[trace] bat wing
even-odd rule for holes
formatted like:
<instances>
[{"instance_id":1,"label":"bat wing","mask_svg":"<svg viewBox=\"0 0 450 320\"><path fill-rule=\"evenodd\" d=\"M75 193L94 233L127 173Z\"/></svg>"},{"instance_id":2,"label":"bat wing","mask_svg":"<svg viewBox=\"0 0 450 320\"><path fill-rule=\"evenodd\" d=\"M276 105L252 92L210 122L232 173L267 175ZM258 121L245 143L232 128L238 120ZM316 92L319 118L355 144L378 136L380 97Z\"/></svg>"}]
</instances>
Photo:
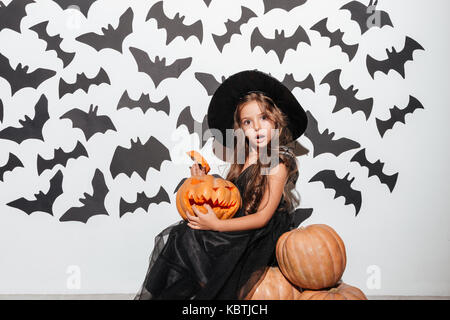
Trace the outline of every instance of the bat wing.
<instances>
[{"instance_id":1,"label":"bat wing","mask_svg":"<svg viewBox=\"0 0 450 320\"><path fill-rule=\"evenodd\" d=\"M20 27L21 22L23 18L27 15L26 10L27 5L36 2L32 0L22 0L20 1L12 1L6 6L2 3L0 3L0 30L5 29L10 29L19 33L21 32Z\"/></svg>"},{"instance_id":2,"label":"bat wing","mask_svg":"<svg viewBox=\"0 0 450 320\"><path fill-rule=\"evenodd\" d=\"M264 6L264 14L265 14L270 11L277 8L282 9L289 12L290 11L295 8L302 5L308 1L306 0L293 0L295 1L289 0L280 0L276 1L270 0L263 0Z\"/></svg>"},{"instance_id":3,"label":"bat wing","mask_svg":"<svg viewBox=\"0 0 450 320\"><path fill-rule=\"evenodd\" d=\"M188 106L181 112L178 118L176 128L177 128L182 125L184 125L187 127L189 134L196 133L198 136L201 143L203 142L204 136L205 131L209 128L207 123L207 119L206 114L204 117L202 122L198 122L192 117L192 113L190 111L190 107Z\"/></svg>"},{"instance_id":4,"label":"bat wing","mask_svg":"<svg viewBox=\"0 0 450 320\"><path fill-rule=\"evenodd\" d=\"M361 34L364 34L369 28L367 24L368 19L370 15L367 11L368 11L368 7L366 6L362 3L358 1L351 1L340 8L340 10L347 10L350 12L351 16L351 20L355 21L359 25L361 32Z\"/></svg>"},{"instance_id":5,"label":"bat wing","mask_svg":"<svg viewBox=\"0 0 450 320\"><path fill-rule=\"evenodd\" d=\"M92 5L96 0L56 0L58 1L54 1L64 10L65 10L72 6L77 6L80 12L81 12L87 19L89 10Z\"/></svg>"},{"instance_id":6,"label":"bat wing","mask_svg":"<svg viewBox=\"0 0 450 320\"><path fill-rule=\"evenodd\" d=\"M45 170L54 168L55 166L59 164L65 167L67 164L68 160L72 159L76 159L82 156L88 157L88 154L81 142L78 142L74 149L70 152L65 152L60 148L56 150L53 158L47 160L38 155L37 166L38 174L41 175Z\"/></svg>"},{"instance_id":7,"label":"bat wing","mask_svg":"<svg viewBox=\"0 0 450 320\"><path fill-rule=\"evenodd\" d=\"M138 208L143 208L147 211L149 207L152 203L158 204L162 202L166 202L170 204L170 199L167 193L161 186L159 192L153 197L147 197L144 192L137 194L137 200L133 203L129 203L122 199L120 203L120 217L122 217L125 213L130 212L134 212Z\"/></svg>"},{"instance_id":8,"label":"bat wing","mask_svg":"<svg viewBox=\"0 0 450 320\"><path fill-rule=\"evenodd\" d=\"M9 153L9 157L7 162L4 166L0 167L0 181L3 181L4 177L4 174L9 171L13 171L15 168L20 167L24 167L23 164L17 156L11 153Z\"/></svg>"},{"instance_id":9,"label":"bat wing","mask_svg":"<svg viewBox=\"0 0 450 320\"><path fill-rule=\"evenodd\" d=\"M215 77L212 74L197 72L195 74L195 78L200 82L207 92L208 96L212 96L218 87L220 86L221 82L217 81Z\"/></svg>"}]
</instances>

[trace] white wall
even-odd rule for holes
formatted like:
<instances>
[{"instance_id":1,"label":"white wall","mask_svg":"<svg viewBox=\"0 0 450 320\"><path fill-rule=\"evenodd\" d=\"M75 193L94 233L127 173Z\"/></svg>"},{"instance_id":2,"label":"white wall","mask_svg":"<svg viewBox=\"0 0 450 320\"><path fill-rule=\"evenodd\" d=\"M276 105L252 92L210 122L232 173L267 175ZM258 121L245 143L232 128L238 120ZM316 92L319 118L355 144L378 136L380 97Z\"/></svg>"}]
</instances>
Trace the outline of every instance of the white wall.
<instances>
[{"instance_id":1,"label":"white wall","mask_svg":"<svg viewBox=\"0 0 450 320\"><path fill-rule=\"evenodd\" d=\"M48 97L50 118L43 131L44 141L30 140L20 144L0 138L0 167L6 163L9 151L16 154L25 166L5 174L0 186L0 294L49 293L132 293L138 290L144 278L155 235L166 226L180 219L175 207L174 190L180 180L189 174L188 163L176 163L176 146L184 139L185 151L198 148L197 135L188 136L186 127L175 128L178 115L186 106L191 106L194 118L201 122L211 99L194 76L195 71L211 73L218 79L244 69L258 68L282 79L287 72L301 80L311 73L316 81L316 91L295 89L294 93L305 108L314 114L322 131L328 128L339 138L346 137L357 141L366 149L369 160L385 162L384 173L400 173L393 193L375 177L368 177L368 170L349 160L355 152L347 152L338 157L326 153L313 159L312 154L299 158L301 175L297 187L302 197L301 207L314 209L312 216L304 224L325 223L336 229L346 244L348 261L343 280L362 289L368 295L450 295L450 224L448 128L449 75L448 0L423 1L415 0L380 1L380 8L389 12L395 27L371 30L363 36L347 11L338 10L346 1L311 0L290 12L277 9L264 14L263 1L213 1L208 9L202 1L164 1L165 13L172 17L177 11L187 16L186 24L201 19L204 27L203 44L193 37L186 40L178 37L166 47L166 31L157 30L155 20L144 21L148 11L155 1L100 1L93 4L87 19L73 10L64 11L48 0L27 6L27 16L22 21L22 35L7 29L0 31L0 53L8 57L13 66L20 62L57 71L57 75L36 89L24 89L11 96L9 83L0 77L0 97L4 105L4 118L0 130L10 126L19 126L18 120L34 114L34 105L43 92ZM36 156L52 157L54 148L73 149L77 141L82 141L90 156L71 162L64 168L63 193L54 203L53 216L42 212L28 215L5 204L23 196L30 199L40 190L47 191L50 179L58 169L47 170L40 177L36 171ZM149 169L145 181L137 175L111 177L109 166L116 146L126 146L138 136L144 142L153 135L170 150L173 162L164 161L160 170ZM116 26L119 17L130 5L134 12L133 34L125 39L123 54L110 50L96 51L74 40L78 35L111 23ZM338 68L343 70L342 83L347 87L353 84L360 89L358 97L374 97L374 109L368 122L361 112L353 114L347 108L332 114L335 99L329 96L328 85L318 85L327 73ZM283 28L289 36L299 24L307 30L313 46L300 45L296 51L290 49L281 65L273 51L267 54L258 47L252 52L249 45L251 32L257 25L269 38L276 28ZM139 72L129 50L130 46L146 50L152 59L157 55L167 58L167 64L179 58L193 57L192 65L179 78L166 80L156 88L149 77ZM393 71L387 75L377 73L374 81L368 74L365 64L366 54L384 59L386 47L402 48L406 36L411 36L426 49L414 54L414 61L406 63L406 80ZM84 192L92 193L91 180L96 168L101 168L110 191L104 200L109 215L93 216L87 223L59 221L59 217L69 208L79 206ZM80 130L73 129L70 122L58 119L62 114L75 107L87 110L90 104L99 105L99 114L109 115L117 129L86 140ZM312 176L324 169L334 169L341 178L348 172L355 180L351 187L362 191L363 203L357 218L353 206L344 204L344 197L334 198L335 192L318 183L308 183ZM59 99L57 92L60 77L73 83L77 73L84 72L91 76L98 72L100 65L107 71L112 84L90 89L88 94L80 91ZM73 63L64 69L53 51L45 51L45 44L28 28L45 19L50 19L49 32L62 34L64 50L77 53ZM336 47L329 49L329 41L308 28L325 17L329 18L329 29L342 28L347 43L360 43L358 54L351 62ZM164 112L116 109L117 103L125 89L136 99L143 93L149 93L154 102L169 96L171 111L168 117ZM406 107L410 94L421 101L425 109L406 116L406 124L398 123L381 138L376 129L375 118L387 119L392 106ZM137 192L145 191L149 196L157 193L161 185L170 194L172 203L151 204L148 211L141 209L118 218L120 197L133 202ZM239 18L241 4L259 15L241 28L242 35L235 35L221 54L215 46L211 34L222 34L225 30L224 21ZM224 167L211 155L210 142L201 150L212 166L212 173L223 173ZM80 271L80 288L71 290L71 265ZM374 276L372 265L380 273L379 289L371 286ZM312 151L312 143L304 136L298 140ZM81 27L73 29L73 21Z\"/></svg>"}]
</instances>

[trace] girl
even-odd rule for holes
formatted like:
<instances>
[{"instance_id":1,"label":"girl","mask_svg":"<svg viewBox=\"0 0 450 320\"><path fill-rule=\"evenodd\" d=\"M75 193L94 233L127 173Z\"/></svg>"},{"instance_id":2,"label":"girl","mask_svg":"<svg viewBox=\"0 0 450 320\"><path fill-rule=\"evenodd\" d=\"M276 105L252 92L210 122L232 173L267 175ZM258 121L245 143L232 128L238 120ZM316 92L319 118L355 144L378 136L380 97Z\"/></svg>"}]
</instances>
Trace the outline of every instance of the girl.
<instances>
[{"instance_id":1,"label":"girl","mask_svg":"<svg viewBox=\"0 0 450 320\"><path fill-rule=\"evenodd\" d=\"M305 131L307 123L306 113L292 94L284 85L274 78L259 71L243 71L230 77L222 83L213 96L208 111L208 122L209 128L219 129L227 141L226 129L243 130L243 143L245 151L245 163L232 163L226 178L237 186L241 194L242 206L232 219L219 220L209 206L204 204L208 213L204 214L194 207L195 216L188 215L188 221L181 221L165 229L156 237L154 249L150 259L150 264L143 284L135 299L242 299L250 297L269 267L276 265L275 247L279 236L293 228L291 213L300 201L290 190L294 189L298 176L297 158L287 145L296 140ZM191 169L192 176L205 174L196 163ZM263 153L272 159L277 159L279 163L266 163ZM238 154L238 148L234 145L234 156Z\"/></svg>"}]
</instances>

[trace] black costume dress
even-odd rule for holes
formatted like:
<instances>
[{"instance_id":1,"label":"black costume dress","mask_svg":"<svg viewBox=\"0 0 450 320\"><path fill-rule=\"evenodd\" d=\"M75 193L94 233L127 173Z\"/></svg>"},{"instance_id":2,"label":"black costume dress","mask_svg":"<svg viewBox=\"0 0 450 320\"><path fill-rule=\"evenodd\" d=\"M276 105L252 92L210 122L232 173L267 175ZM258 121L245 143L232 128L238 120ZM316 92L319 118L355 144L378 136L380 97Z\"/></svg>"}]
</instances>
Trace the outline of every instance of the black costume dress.
<instances>
[{"instance_id":1,"label":"black costume dress","mask_svg":"<svg viewBox=\"0 0 450 320\"><path fill-rule=\"evenodd\" d=\"M207 230L197 230L190 228L184 220L178 222L168 227L156 236L154 249L151 255L149 265L145 279L140 290L134 300L157 299L244 299L263 274L268 267L277 265L275 251L278 238L284 233L294 228L292 214L286 211L280 210L283 197L276 211L268 223L263 228L242 231L222 232ZM233 181L242 194L244 187L248 182L250 178L248 167ZM234 216L239 217L243 215L243 206Z\"/></svg>"}]
</instances>

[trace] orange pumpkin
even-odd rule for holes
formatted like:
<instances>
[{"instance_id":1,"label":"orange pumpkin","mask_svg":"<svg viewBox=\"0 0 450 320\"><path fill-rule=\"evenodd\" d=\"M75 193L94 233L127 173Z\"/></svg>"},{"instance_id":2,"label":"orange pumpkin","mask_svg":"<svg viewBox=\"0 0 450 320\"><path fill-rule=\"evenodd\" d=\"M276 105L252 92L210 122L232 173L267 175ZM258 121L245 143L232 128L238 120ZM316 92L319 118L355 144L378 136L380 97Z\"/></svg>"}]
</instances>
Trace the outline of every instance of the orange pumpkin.
<instances>
[{"instance_id":1,"label":"orange pumpkin","mask_svg":"<svg viewBox=\"0 0 450 320\"><path fill-rule=\"evenodd\" d=\"M218 218L222 220L232 218L241 206L241 196L238 188L231 182L221 178L206 174L207 175L194 176L186 179L177 192L176 201L177 209L183 219L187 220L186 211L191 215L196 215L192 208L194 203L201 213L207 213L207 209L202 206L207 203L213 210ZM210 170L208 164L200 154L195 151L191 151L190 155L206 168L206 173Z\"/></svg>"},{"instance_id":2,"label":"orange pumpkin","mask_svg":"<svg viewBox=\"0 0 450 320\"><path fill-rule=\"evenodd\" d=\"M300 300L302 292L299 290L288 281L281 272L278 267L270 267L267 271L264 277L260 283L256 285L254 289L250 292L245 300Z\"/></svg>"},{"instance_id":3,"label":"orange pumpkin","mask_svg":"<svg viewBox=\"0 0 450 320\"><path fill-rule=\"evenodd\" d=\"M344 243L334 229L327 225L323 224L315 224L305 227L301 227L285 233L278 239L276 250L277 259L280 269L287 279L295 285L301 288L314 290L332 287L340 280L346 265L346 253Z\"/></svg>"},{"instance_id":4,"label":"orange pumpkin","mask_svg":"<svg viewBox=\"0 0 450 320\"><path fill-rule=\"evenodd\" d=\"M314 291L308 290L304 291L301 295L300 300L367 300L367 298L363 292L359 289L355 287L349 285L341 282L334 287L328 290L324 290Z\"/></svg>"}]
</instances>

